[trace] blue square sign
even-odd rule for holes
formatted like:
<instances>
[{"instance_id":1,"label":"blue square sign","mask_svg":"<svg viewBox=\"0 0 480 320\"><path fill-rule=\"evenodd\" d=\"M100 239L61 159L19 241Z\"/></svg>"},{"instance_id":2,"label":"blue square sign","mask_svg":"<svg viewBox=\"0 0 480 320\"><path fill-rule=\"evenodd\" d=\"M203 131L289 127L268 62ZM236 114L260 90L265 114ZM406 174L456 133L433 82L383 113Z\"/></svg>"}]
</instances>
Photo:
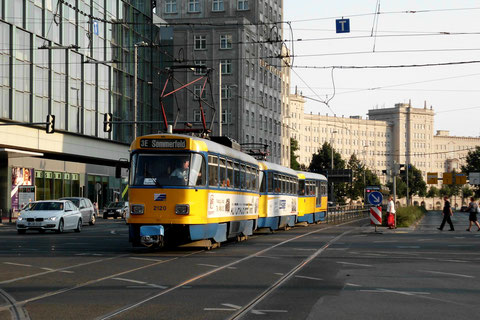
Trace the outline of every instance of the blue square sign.
<instances>
[{"instance_id":1,"label":"blue square sign","mask_svg":"<svg viewBox=\"0 0 480 320\"><path fill-rule=\"evenodd\" d=\"M336 33L349 33L350 31L350 24L349 19L336 19Z\"/></svg>"}]
</instances>

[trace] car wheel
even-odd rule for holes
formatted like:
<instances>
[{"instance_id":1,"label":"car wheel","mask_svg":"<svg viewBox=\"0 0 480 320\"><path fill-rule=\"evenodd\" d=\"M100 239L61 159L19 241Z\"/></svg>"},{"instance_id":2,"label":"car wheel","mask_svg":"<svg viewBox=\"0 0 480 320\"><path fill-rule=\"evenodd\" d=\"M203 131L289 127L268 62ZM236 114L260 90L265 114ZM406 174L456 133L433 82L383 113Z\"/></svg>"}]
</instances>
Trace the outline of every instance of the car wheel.
<instances>
[{"instance_id":1,"label":"car wheel","mask_svg":"<svg viewBox=\"0 0 480 320\"><path fill-rule=\"evenodd\" d=\"M23 230L20 229L16 231L19 233L17 234L25 234L26 232L26 230L21 229Z\"/></svg>"},{"instance_id":2,"label":"car wheel","mask_svg":"<svg viewBox=\"0 0 480 320\"><path fill-rule=\"evenodd\" d=\"M77 228L73 230L78 233L79 232L81 232L82 226L82 221L83 220L79 219L77 224Z\"/></svg>"},{"instance_id":3,"label":"car wheel","mask_svg":"<svg viewBox=\"0 0 480 320\"><path fill-rule=\"evenodd\" d=\"M64 229L64 222L62 218L59 222L59 225L57 231L56 229L56 233L63 233Z\"/></svg>"},{"instance_id":4,"label":"car wheel","mask_svg":"<svg viewBox=\"0 0 480 320\"><path fill-rule=\"evenodd\" d=\"M96 217L95 214L92 214L89 224L90 225L94 225L96 221Z\"/></svg>"}]
</instances>

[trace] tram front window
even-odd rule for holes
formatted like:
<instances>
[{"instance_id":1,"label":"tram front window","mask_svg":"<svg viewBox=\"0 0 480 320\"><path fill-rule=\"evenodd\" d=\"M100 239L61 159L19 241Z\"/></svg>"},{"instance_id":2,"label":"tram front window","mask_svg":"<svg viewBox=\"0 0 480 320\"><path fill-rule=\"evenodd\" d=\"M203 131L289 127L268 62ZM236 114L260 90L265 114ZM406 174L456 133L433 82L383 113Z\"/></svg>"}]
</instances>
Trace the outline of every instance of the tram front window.
<instances>
[{"instance_id":1,"label":"tram front window","mask_svg":"<svg viewBox=\"0 0 480 320\"><path fill-rule=\"evenodd\" d=\"M135 164L132 180L132 185L139 186L196 186L204 184L205 174L205 166L202 155L196 154L134 154L132 164Z\"/></svg>"}]
</instances>

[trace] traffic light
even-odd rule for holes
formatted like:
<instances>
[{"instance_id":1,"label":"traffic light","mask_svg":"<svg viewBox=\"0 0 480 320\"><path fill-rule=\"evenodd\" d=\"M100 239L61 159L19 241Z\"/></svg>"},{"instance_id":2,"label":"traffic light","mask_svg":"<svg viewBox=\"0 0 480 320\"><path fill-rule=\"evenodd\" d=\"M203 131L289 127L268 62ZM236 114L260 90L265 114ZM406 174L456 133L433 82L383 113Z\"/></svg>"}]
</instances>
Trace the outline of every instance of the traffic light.
<instances>
[{"instance_id":1,"label":"traffic light","mask_svg":"<svg viewBox=\"0 0 480 320\"><path fill-rule=\"evenodd\" d=\"M47 134L51 134L54 133L55 129L55 116L50 114L48 114L46 120L46 132Z\"/></svg>"},{"instance_id":2,"label":"traffic light","mask_svg":"<svg viewBox=\"0 0 480 320\"><path fill-rule=\"evenodd\" d=\"M112 113L105 113L104 116L104 132L111 132L112 130L112 122L111 124L112 118Z\"/></svg>"}]
</instances>

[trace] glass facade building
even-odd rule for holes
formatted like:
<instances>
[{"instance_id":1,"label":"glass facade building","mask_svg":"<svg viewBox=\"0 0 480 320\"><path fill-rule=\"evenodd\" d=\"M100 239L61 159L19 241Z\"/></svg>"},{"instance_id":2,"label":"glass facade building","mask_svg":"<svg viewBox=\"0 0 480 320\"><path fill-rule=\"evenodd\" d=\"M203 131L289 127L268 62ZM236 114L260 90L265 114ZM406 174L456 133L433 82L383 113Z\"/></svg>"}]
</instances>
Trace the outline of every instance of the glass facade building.
<instances>
[{"instance_id":1,"label":"glass facade building","mask_svg":"<svg viewBox=\"0 0 480 320\"><path fill-rule=\"evenodd\" d=\"M137 47L138 66L137 87L137 121L160 121L138 126L138 135L157 132L163 128L159 99L161 87L164 56L172 47L162 48L163 37L167 32L154 24L152 1L114 0L0 0L0 123L12 124L44 131L45 125L35 124L44 122L49 113L55 116L55 135L62 135L60 153L70 148L65 146L66 140L79 141L93 148L99 142L113 145L125 149L125 155L134 135L134 124L114 124L112 133L103 132L104 113L112 112L114 121L133 121L135 117L134 88L135 46L142 41L146 46ZM90 187L89 171L85 167L78 172L57 172L57 177L68 177L68 186L55 189L70 190L66 192L39 192L49 187L44 183L36 189L41 199L60 195L81 193L86 196L91 194ZM77 161L96 165L94 173L99 174L101 186L118 183L109 180L110 168L97 156L90 159L87 153ZM4 150L0 168L8 177L9 168L16 166L33 166L38 162L26 163L17 163ZM0 139L0 148L11 148L26 149L24 145ZM40 141L37 148L27 148L31 151L41 152L47 162L51 154L42 148ZM38 181L45 180L49 169L42 174L38 170ZM5 209L9 207L6 199L1 199L0 206ZM76 161L74 151L67 161ZM78 185L71 179L72 175L81 181ZM78 190L71 191L73 184ZM103 192L104 196L110 192Z\"/></svg>"}]
</instances>

